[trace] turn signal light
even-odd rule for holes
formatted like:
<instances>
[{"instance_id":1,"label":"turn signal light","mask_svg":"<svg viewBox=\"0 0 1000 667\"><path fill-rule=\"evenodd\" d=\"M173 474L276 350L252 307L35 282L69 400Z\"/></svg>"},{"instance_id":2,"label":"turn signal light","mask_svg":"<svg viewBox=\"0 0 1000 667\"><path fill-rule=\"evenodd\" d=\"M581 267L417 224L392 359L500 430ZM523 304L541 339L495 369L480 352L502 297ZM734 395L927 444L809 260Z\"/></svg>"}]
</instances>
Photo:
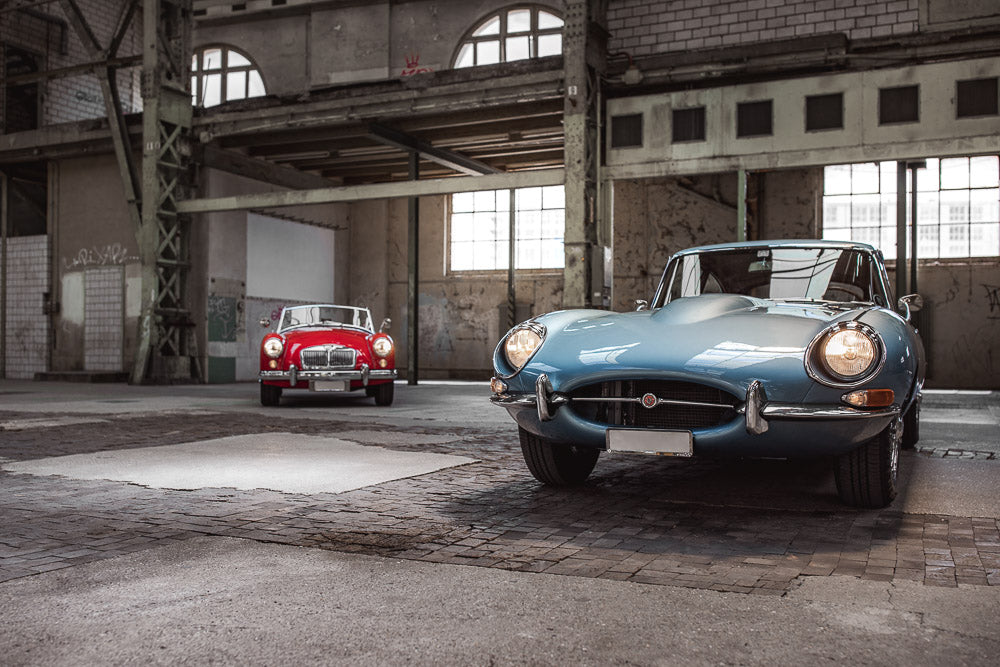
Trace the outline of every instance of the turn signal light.
<instances>
[{"instance_id":1,"label":"turn signal light","mask_svg":"<svg viewBox=\"0 0 1000 667\"><path fill-rule=\"evenodd\" d=\"M892 405L894 398L894 392L890 389L871 389L854 391L846 394L841 399L846 403L853 406L863 408L871 408L886 407Z\"/></svg>"},{"instance_id":2,"label":"turn signal light","mask_svg":"<svg viewBox=\"0 0 1000 667\"><path fill-rule=\"evenodd\" d=\"M503 381L495 377L491 378L490 386L491 390L494 394L501 394L506 392L508 388L507 384Z\"/></svg>"},{"instance_id":3,"label":"turn signal light","mask_svg":"<svg viewBox=\"0 0 1000 667\"><path fill-rule=\"evenodd\" d=\"M387 360L383 358L379 360L378 365L379 363L380 368L386 368L387 364Z\"/></svg>"},{"instance_id":4,"label":"turn signal light","mask_svg":"<svg viewBox=\"0 0 1000 667\"><path fill-rule=\"evenodd\" d=\"M273 359L269 361L269 366L272 370L277 368L277 361Z\"/></svg>"}]
</instances>

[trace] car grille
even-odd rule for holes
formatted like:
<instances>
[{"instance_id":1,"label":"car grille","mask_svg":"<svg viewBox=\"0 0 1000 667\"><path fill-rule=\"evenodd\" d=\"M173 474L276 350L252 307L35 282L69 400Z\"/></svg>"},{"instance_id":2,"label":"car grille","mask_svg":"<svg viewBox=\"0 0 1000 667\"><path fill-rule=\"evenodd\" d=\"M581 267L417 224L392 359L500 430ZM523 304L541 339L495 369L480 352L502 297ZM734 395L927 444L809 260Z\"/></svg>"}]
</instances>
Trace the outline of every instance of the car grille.
<instances>
[{"instance_id":1,"label":"car grille","mask_svg":"<svg viewBox=\"0 0 1000 667\"><path fill-rule=\"evenodd\" d=\"M733 395L715 388L690 382L662 380L620 380L592 384L577 389L569 393L571 399L570 408L582 418L611 425L644 428L679 429L686 430L715 427L733 420L737 415L736 411L740 401ZM653 394L657 399L683 402L661 404L648 409L638 402L615 401L610 399L640 399L646 394ZM714 405L700 405L696 403L708 403Z\"/></svg>"},{"instance_id":2,"label":"car grille","mask_svg":"<svg viewBox=\"0 0 1000 667\"><path fill-rule=\"evenodd\" d=\"M300 354L301 361L303 369L353 369L356 364L357 351L351 348L322 346L304 349Z\"/></svg>"}]
</instances>

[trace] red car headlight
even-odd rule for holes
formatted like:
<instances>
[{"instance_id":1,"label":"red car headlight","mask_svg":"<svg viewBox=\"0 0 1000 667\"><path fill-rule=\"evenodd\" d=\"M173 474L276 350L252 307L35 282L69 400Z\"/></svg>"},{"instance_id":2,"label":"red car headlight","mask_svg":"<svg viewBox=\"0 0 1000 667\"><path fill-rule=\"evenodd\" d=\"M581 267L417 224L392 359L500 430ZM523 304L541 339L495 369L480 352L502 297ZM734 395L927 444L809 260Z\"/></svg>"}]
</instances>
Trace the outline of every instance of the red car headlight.
<instances>
[{"instance_id":1,"label":"red car headlight","mask_svg":"<svg viewBox=\"0 0 1000 667\"><path fill-rule=\"evenodd\" d=\"M266 356L273 359L276 359L281 356L284 347L283 342L280 338L272 337L264 340L262 344L263 350Z\"/></svg>"},{"instance_id":2,"label":"red car headlight","mask_svg":"<svg viewBox=\"0 0 1000 667\"><path fill-rule=\"evenodd\" d=\"M393 342L387 337L382 336L375 339L372 344L372 347L375 354L380 357L386 357L393 351Z\"/></svg>"}]
</instances>

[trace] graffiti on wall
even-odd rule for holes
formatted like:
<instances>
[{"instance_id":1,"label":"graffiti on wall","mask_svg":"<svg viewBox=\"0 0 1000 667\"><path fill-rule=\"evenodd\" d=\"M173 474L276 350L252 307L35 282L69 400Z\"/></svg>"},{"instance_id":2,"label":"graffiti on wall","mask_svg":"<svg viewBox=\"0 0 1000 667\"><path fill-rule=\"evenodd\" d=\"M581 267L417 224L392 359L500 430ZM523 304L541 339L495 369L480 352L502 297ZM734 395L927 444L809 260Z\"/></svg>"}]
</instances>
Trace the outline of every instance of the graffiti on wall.
<instances>
[{"instance_id":1,"label":"graffiti on wall","mask_svg":"<svg viewBox=\"0 0 1000 667\"><path fill-rule=\"evenodd\" d=\"M236 342L240 319L240 315L245 307L242 300L233 297L210 295L207 302L208 328L208 340L216 342Z\"/></svg>"},{"instance_id":2,"label":"graffiti on wall","mask_svg":"<svg viewBox=\"0 0 1000 667\"><path fill-rule=\"evenodd\" d=\"M138 256L129 254L127 248L118 243L97 247L81 248L77 254L70 257L64 257L62 261L64 269L68 270L84 268L94 266L122 265L140 260Z\"/></svg>"},{"instance_id":3,"label":"graffiti on wall","mask_svg":"<svg viewBox=\"0 0 1000 667\"><path fill-rule=\"evenodd\" d=\"M419 54L410 54L405 57L406 67L402 69L400 75L403 76L408 76L416 74L425 73L433 71L431 68L419 66Z\"/></svg>"},{"instance_id":4,"label":"graffiti on wall","mask_svg":"<svg viewBox=\"0 0 1000 667\"><path fill-rule=\"evenodd\" d=\"M983 284L987 294L987 299L989 308L987 316L988 319L993 319L1000 320L1000 286L996 286L985 284Z\"/></svg>"}]
</instances>

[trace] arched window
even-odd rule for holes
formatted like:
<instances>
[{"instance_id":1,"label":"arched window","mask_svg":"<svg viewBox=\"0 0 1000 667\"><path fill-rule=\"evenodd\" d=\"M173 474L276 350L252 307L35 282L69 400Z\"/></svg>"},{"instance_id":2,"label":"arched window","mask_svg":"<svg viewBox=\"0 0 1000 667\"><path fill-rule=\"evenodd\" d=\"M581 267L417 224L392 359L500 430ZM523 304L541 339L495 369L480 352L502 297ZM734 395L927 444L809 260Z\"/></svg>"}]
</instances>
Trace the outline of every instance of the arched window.
<instances>
[{"instance_id":1,"label":"arched window","mask_svg":"<svg viewBox=\"0 0 1000 667\"><path fill-rule=\"evenodd\" d=\"M562 50L562 36L563 20L549 9L533 6L523 6L505 9L486 18L467 34L458 48L453 67L458 68L499 63L561 54Z\"/></svg>"},{"instance_id":2,"label":"arched window","mask_svg":"<svg viewBox=\"0 0 1000 667\"><path fill-rule=\"evenodd\" d=\"M246 55L231 47L218 45L201 48L192 57L191 79L192 101L195 106L209 107L228 101L266 95L266 90L259 70Z\"/></svg>"}]
</instances>

